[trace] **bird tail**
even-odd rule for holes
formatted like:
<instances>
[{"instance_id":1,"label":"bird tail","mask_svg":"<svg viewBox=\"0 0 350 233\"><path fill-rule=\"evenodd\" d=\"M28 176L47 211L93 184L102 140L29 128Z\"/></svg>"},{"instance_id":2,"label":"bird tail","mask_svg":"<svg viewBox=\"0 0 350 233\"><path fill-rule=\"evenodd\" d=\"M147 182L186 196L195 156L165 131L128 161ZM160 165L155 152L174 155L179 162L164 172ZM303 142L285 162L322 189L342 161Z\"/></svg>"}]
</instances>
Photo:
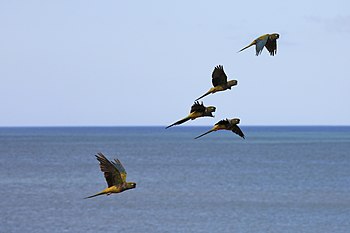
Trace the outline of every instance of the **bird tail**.
<instances>
[{"instance_id":1,"label":"bird tail","mask_svg":"<svg viewBox=\"0 0 350 233\"><path fill-rule=\"evenodd\" d=\"M197 101L202 98L212 93L212 90L210 90L195 100L196 101Z\"/></svg>"},{"instance_id":2,"label":"bird tail","mask_svg":"<svg viewBox=\"0 0 350 233\"><path fill-rule=\"evenodd\" d=\"M214 129L212 129L194 138L195 139L197 139L201 137L214 131L216 130Z\"/></svg>"},{"instance_id":3,"label":"bird tail","mask_svg":"<svg viewBox=\"0 0 350 233\"><path fill-rule=\"evenodd\" d=\"M94 197L105 194L108 194L104 191L100 192L96 194L83 198L86 199Z\"/></svg>"},{"instance_id":4,"label":"bird tail","mask_svg":"<svg viewBox=\"0 0 350 233\"><path fill-rule=\"evenodd\" d=\"M172 126L181 124L191 119L189 118L191 117L186 117L182 119L166 127L166 129L172 127Z\"/></svg>"},{"instance_id":5,"label":"bird tail","mask_svg":"<svg viewBox=\"0 0 350 233\"><path fill-rule=\"evenodd\" d=\"M250 47L255 44L257 43L254 41L252 43L238 51L238 53Z\"/></svg>"}]
</instances>

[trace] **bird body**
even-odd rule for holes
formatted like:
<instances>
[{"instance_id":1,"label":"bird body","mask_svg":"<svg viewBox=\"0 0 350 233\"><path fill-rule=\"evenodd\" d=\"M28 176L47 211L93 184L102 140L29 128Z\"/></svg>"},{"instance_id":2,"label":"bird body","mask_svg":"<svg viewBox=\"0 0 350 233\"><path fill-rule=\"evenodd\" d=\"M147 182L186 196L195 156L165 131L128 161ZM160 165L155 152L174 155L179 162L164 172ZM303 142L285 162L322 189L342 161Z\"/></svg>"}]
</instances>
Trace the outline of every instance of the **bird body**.
<instances>
[{"instance_id":1,"label":"bird body","mask_svg":"<svg viewBox=\"0 0 350 233\"><path fill-rule=\"evenodd\" d=\"M97 153L99 154L95 155L97 159L100 163L100 168L103 173L104 171L104 175L108 185L108 187L100 192L96 194L87 197L85 198L90 198L104 194L109 195L113 193L120 193L126 190L135 188L136 187L136 183L132 182L126 182L126 178L127 174L123 166L120 161L117 159L113 160L115 161L110 161L101 153Z\"/></svg>"},{"instance_id":2,"label":"bird body","mask_svg":"<svg viewBox=\"0 0 350 233\"><path fill-rule=\"evenodd\" d=\"M275 41L279 38L279 34L275 33L271 34L266 34L261 36L256 39L251 43L247 46L238 51L239 52L240 52L254 45L256 45L256 56L258 56L262 51L264 47L268 50L271 56L274 56L277 52L277 41Z\"/></svg>"},{"instance_id":3,"label":"bird body","mask_svg":"<svg viewBox=\"0 0 350 233\"><path fill-rule=\"evenodd\" d=\"M196 101L210 94L214 94L214 93L231 89L231 87L237 85L237 80L231 80L227 81L227 77L223 69L223 65L219 65L215 67L214 70L212 74L212 83L213 87L211 88L204 94L195 100Z\"/></svg>"},{"instance_id":4,"label":"bird body","mask_svg":"<svg viewBox=\"0 0 350 233\"><path fill-rule=\"evenodd\" d=\"M181 124L189 120L193 120L200 117L213 117L215 116L211 113L215 112L216 108L213 106L211 106L205 107L202 102L201 105L197 100L191 107L191 109L189 115L182 119L166 127L167 128L172 127L172 126Z\"/></svg>"},{"instance_id":5,"label":"bird body","mask_svg":"<svg viewBox=\"0 0 350 233\"><path fill-rule=\"evenodd\" d=\"M91 198L97 196L102 195L104 194L109 195L113 193L120 193L126 190L130 189L135 188L132 184L127 184L125 185L117 185L116 187L116 185L109 187L98 193L87 197L84 199Z\"/></svg>"},{"instance_id":6,"label":"bird body","mask_svg":"<svg viewBox=\"0 0 350 233\"><path fill-rule=\"evenodd\" d=\"M196 137L195 139L197 139L205 135L215 131L222 130L229 130L235 133L244 139L245 139L245 136L241 129L238 126L239 122L240 124L240 119L236 118L232 118L234 119L228 119L222 120L216 123L213 127L213 128L206 132Z\"/></svg>"}]
</instances>

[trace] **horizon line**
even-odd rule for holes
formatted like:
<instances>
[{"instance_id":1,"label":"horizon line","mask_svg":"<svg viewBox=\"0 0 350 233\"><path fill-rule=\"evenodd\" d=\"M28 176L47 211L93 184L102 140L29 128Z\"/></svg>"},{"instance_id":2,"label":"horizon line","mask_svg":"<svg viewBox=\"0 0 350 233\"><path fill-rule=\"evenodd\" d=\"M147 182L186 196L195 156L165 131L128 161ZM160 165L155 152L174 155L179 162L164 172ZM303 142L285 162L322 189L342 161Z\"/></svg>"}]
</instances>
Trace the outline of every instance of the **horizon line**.
<instances>
[{"instance_id":1,"label":"horizon line","mask_svg":"<svg viewBox=\"0 0 350 233\"><path fill-rule=\"evenodd\" d=\"M0 128L80 128L95 128L99 127L102 128L123 127L165 127L168 125L21 125L5 126L1 126L0 124ZM240 127L350 127L350 125L342 124L333 125L323 124L305 124L285 125L281 124L275 125L258 125L252 124L250 125L240 125ZM177 126L173 127L175 128L184 127L182 128L191 127L211 127L214 125L179 125L181 126Z\"/></svg>"}]
</instances>

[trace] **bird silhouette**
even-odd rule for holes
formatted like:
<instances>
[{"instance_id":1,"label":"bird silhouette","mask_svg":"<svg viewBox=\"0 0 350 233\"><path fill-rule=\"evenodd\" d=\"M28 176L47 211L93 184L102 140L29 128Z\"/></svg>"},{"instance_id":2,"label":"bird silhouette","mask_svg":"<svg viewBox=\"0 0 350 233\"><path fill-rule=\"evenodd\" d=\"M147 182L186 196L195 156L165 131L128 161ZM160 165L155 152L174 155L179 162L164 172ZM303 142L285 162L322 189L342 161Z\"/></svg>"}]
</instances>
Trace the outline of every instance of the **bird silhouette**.
<instances>
[{"instance_id":1,"label":"bird silhouette","mask_svg":"<svg viewBox=\"0 0 350 233\"><path fill-rule=\"evenodd\" d=\"M245 139L245 136L241 129L238 126L239 122L240 124L240 119L236 118L232 118L234 119L225 119L218 122L214 125L212 129L194 138L197 139L205 135L215 131L222 130L229 130L238 135L244 139Z\"/></svg>"},{"instance_id":2,"label":"bird silhouette","mask_svg":"<svg viewBox=\"0 0 350 233\"><path fill-rule=\"evenodd\" d=\"M256 56L258 56L262 51L265 46L267 50L268 50L271 56L274 56L277 52L277 39L279 38L279 34L275 33L271 34L266 34L259 37L252 42L252 43L238 51L239 52L240 52L250 47L251 46L256 45Z\"/></svg>"},{"instance_id":3,"label":"bird silhouette","mask_svg":"<svg viewBox=\"0 0 350 233\"><path fill-rule=\"evenodd\" d=\"M136 183L132 182L126 182L126 178L127 174L123 166L119 160L118 159L114 159L114 161L110 161L101 153L97 153L97 155L95 155L97 159L100 163L100 168L103 173L107 183L108 187L102 191L96 194L89 196L84 199L89 198L90 198L104 194L109 195L113 193L120 193L126 190L135 188L136 187Z\"/></svg>"},{"instance_id":4,"label":"bird silhouette","mask_svg":"<svg viewBox=\"0 0 350 233\"><path fill-rule=\"evenodd\" d=\"M179 125L189 120L193 120L200 117L213 117L215 116L211 113L215 112L216 108L217 107L211 106L206 107L203 105L203 101L201 104L197 101L191 106L190 114L184 118L166 127L167 128L169 128L175 125Z\"/></svg>"},{"instance_id":5,"label":"bird silhouette","mask_svg":"<svg viewBox=\"0 0 350 233\"><path fill-rule=\"evenodd\" d=\"M195 100L196 101L210 94L217 93L215 92L223 91L229 89L231 89L231 87L237 85L237 80L233 80L227 81L227 77L225 73L222 65L219 65L215 67L212 73L212 83L213 87L211 88L204 94L200 97Z\"/></svg>"}]
</instances>

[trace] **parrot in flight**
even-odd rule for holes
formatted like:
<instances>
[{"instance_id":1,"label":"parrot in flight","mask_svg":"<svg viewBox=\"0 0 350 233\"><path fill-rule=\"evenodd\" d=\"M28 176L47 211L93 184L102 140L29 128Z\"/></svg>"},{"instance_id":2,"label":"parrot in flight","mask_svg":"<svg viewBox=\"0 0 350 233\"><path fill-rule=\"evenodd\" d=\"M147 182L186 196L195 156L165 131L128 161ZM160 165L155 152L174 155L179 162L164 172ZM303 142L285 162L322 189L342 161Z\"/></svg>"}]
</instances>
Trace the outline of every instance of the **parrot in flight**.
<instances>
[{"instance_id":1,"label":"parrot in flight","mask_svg":"<svg viewBox=\"0 0 350 233\"><path fill-rule=\"evenodd\" d=\"M254 45L256 46L256 56L260 55L264 47L268 50L271 56L274 56L277 52L277 39L279 39L279 34L275 33L271 34L266 34L259 37L252 42L252 43L238 51L239 52L240 52Z\"/></svg>"},{"instance_id":2,"label":"parrot in flight","mask_svg":"<svg viewBox=\"0 0 350 233\"><path fill-rule=\"evenodd\" d=\"M97 153L99 154L95 155L97 159L100 163L100 168L103 173L107 183L108 187L102 191L94 195L86 197L86 198L90 198L104 194L109 195L113 193L120 193L126 190L136 188L136 183L132 182L126 182L126 178L127 174L124 167L118 159L114 159L114 161L110 161L101 153Z\"/></svg>"},{"instance_id":3,"label":"parrot in flight","mask_svg":"<svg viewBox=\"0 0 350 233\"><path fill-rule=\"evenodd\" d=\"M240 124L240 119L239 118L235 118L231 119L228 119L222 120L218 122L214 125L212 129L194 138L197 139L205 135L215 131L222 130L229 130L238 135L244 139L245 139L245 136L241 129L238 126L239 122Z\"/></svg>"},{"instance_id":4,"label":"parrot in flight","mask_svg":"<svg viewBox=\"0 0 350 233\"><path fill-rule=\"evenodd\" d=\"M203 101L201 104L197 101L191 106L190 114L186 117L166 127L167 128L169 128L175 125L179 125L189 120L193 120L199 117L213 117L215 116L211 113L215 112L216 108L217 107L211 106L206 107L203 105Z\"/></svg>"},{"instance_id":5,"label":"parrot in flight","mask_svg":"<svg viewBox=\"0 0 350 233\"><path fill-rule=\"evenodd\" d=\"M237 80L231 80L227 81L227 77L225 73L222 65L219 65L215 67L213 72L212 73L212 83L213 87L211 88L204 94L200 97L195 100L196 101L210 94L212 94L216 92L223 91L229 89L231 89L231 87L237 85Z\"/></svg>"}]
</instances>

